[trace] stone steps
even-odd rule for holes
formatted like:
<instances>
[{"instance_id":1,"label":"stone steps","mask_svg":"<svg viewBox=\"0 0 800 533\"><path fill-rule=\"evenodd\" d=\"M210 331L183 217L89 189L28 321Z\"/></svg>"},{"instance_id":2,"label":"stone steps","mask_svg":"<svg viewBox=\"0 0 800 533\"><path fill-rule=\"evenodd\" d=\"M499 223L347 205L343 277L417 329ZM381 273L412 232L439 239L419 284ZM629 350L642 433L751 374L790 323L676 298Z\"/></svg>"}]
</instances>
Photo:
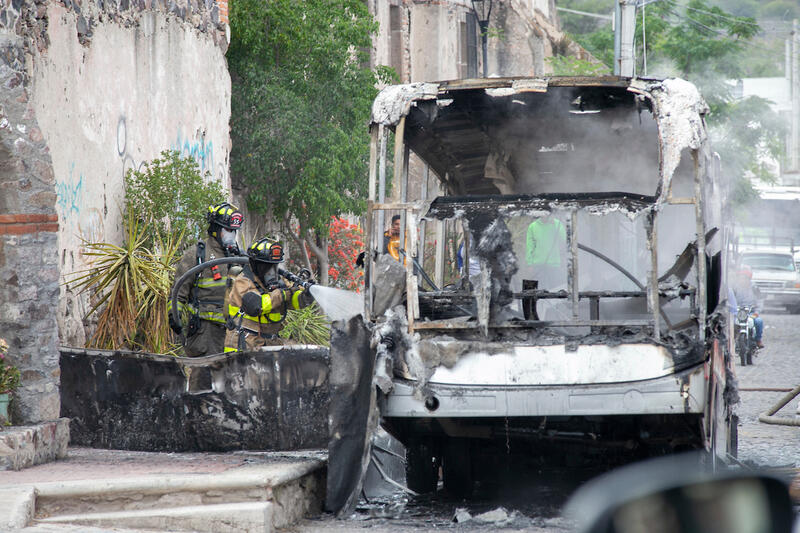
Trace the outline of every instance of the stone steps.
<instances>
[{"instance_id":1,"label":"stone steps","mask_svg":"<svg viewBox=\"0 0 800 533\"><path fill-rule=\"evenodd\" d=\"M156 531L185 531L245 533L256 532L268 532L274 530L273 517L274 504L270 502L239 503L161 508L111 512L65 515L35 520L40 524L68 524L101 527L129 528L146 529Z\"/></svg>"},{"instance_id":2,"label":"stone steps","mask_svg":"<svg viewBox=\"0 0 800 533\"><path fill-rule=\"evenodd\" d=\"M17 488L0 488L0 516L7 516L7 524L0 518L0 530L24 528L60 524L68 524L98 527L132 528L159 531L196 531L269 532L292 524L302 517L320 513L325 489L325 463L317 458L299 461L243 467L217 474L165 474L116 479L48 482Z\"/></svg>"}]
</instances>

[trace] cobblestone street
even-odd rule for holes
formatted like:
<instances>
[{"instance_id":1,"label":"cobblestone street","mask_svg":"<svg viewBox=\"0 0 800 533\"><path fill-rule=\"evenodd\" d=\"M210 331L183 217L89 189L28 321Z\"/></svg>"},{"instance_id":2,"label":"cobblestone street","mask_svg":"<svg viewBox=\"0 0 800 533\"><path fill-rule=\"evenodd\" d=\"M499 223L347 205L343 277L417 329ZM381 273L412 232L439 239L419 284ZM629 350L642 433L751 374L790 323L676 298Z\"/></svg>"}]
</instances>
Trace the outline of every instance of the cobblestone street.
<instances>
[{"instance_id":1,"label":"cobblestone street","mask_svg":"<svg viewBox=\"0 0 800 533\"><path fill-rule=\"evenodd\" d=\"M741 390L741 401L737 408L740 419L739 434L739 459L744 462L766 467L791 467L800 468L800 427L764 424L758 421L758 417L785 396L787 392L757 391ZM765 348L759 351L752 366L737 367L736 372L740 389L779 388L791 389L800 384L800 365L796 356L800 345L796 336L800 328L800 316L772 313L764 315L765 330L763 340ZM793 400L775 415L782 417L794 417L800 396Z\"/></svg>"}]
</instances>

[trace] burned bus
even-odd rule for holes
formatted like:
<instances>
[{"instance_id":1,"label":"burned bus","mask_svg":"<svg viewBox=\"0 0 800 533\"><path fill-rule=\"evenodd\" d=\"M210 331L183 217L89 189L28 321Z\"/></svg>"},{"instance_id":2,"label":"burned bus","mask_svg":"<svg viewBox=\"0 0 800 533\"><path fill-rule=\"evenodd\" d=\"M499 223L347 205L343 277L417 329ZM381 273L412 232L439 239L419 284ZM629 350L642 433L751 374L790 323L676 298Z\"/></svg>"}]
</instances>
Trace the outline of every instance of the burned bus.
<instances>
[{"instance_id":1,"label":"burned bus","mask_svg":"<svg viewBox=\"0 0 800 533\"><path fill-rule=\"evenodd\" d=\"M726 318L725 243L730 230L722 223L726 195L705 129L706 103L693 85L680 79L576 78L553 77L540 79L499 78L390 86L382 90L373 105L367 230L371 251L366 261L365 317L371 328L380 424L406 446L408 488L418 492L434 491L441 466L444 487L459 494L470 491L472 481L494 468L491 457L519 450L529 457L565 450L648 455L703 448L717 459L735 451L734 389ZM400 233L393 237L387 230L394 215L400 215ZM385 251L391 238L398 240L399 261Z\"/></svg>"}]
</instances>

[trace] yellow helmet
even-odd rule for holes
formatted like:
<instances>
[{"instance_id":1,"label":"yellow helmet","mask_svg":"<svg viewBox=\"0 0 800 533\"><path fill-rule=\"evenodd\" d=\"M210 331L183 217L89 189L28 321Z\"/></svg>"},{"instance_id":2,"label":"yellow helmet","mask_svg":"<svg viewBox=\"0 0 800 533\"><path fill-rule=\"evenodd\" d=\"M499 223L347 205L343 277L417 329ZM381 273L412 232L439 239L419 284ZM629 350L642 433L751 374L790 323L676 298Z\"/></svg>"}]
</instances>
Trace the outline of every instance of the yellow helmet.
<instances>
[{"instance_id":1,"label":"yellow helmet","mask_svg":"<svg viewBox=\"0 0 800 533\"><path fill-rule=\"evenodd\" d=\"M210 224L218 225L229 230L238 230L241 226L243 222L243 214L239 211L237 207L229 203L225 202L223 203L209 206L209 212L207 215L207 219Z\"/></svg>"},{"instance_id":2,"label":"yellow helmet","mask_svg":"<svg viewBox=\"0 0 800 533\"><path fill-rule=\"evenodd\" d=\"M270 263L281 263L284 258L283 248L281 244L269 238L265 237L253 243L248 249L247 254L251 261L254 261Z\"/></svg>"}]
</instances>

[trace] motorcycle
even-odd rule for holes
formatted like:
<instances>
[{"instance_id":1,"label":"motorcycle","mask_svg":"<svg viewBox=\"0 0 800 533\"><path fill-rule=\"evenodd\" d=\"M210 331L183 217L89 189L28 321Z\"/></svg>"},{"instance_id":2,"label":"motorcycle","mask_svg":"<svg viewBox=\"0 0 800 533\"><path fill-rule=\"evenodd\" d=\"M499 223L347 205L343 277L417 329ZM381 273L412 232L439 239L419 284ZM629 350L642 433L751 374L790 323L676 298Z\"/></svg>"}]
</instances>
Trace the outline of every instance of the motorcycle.
<instances>
[{"instance_id":1,"label":"motorcycle","mask_svg":"<svg viewBox=\"0 0 800 533\"><path fill-rule=\"evenodd\" d=\"M752 365L752 357L756 350L755 331L755 322L752 314L753 306L738 306L734 324L735 342L735 350L740 358L741 366Z\"/></svg>"}]
</instances>

